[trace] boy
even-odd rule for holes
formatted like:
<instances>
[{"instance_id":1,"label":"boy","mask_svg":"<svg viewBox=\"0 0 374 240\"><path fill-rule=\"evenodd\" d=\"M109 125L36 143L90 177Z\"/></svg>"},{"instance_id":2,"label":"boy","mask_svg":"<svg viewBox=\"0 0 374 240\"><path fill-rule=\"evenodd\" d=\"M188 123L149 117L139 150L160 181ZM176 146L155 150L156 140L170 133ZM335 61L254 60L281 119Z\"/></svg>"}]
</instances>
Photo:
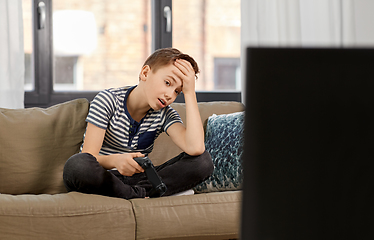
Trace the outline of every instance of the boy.
<instances>
[{"instance_id":1,"label":"boy","mask_svg":"<svg viewBox=\"0 0 374 240\"><path fill-rule=\"evenodd\" d=\"M204 134L197 103L195 91L195 79L199 69L193 58L172 47L155 51L145 62L139 74L139 82L137 86L105 90L99 93L91 103L89 113L86 120L87 124L84 142L81 152L69 158L65 165L63 175L64 183L68 191L75 191L128 199L148 197L152 186L146 177L144 171L134 159L136 157L143 157L152 151L154 141L161 132L165 131L177 146L181 148L184 152L163 164L155 167L159 175L168 188L164 196L170 195L190 189L210 176L214 167L209 153L205 151L204 140ZM183 90L186 107L186 128L183 124L177 112L169 106Z\"/></svg>"}]
</instances>

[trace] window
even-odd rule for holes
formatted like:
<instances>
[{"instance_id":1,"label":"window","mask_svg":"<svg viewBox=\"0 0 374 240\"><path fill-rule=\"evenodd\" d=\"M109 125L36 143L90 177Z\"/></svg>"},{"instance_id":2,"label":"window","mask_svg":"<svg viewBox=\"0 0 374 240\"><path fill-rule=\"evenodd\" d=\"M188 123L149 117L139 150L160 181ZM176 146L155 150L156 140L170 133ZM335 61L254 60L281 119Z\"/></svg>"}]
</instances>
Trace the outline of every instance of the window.
<instances>
[{"instance_id":1,"label":"window","mask_svg":"<svg viewBox=\"0 0 374 240\"><path fill-rule=\"evenodd\" d=\"M83 79L82 69L79 58L78 56L58 56L54 55L54 82L53 86L55 91L60 91L69 90L73 91L83 89L82 85Z\"/></svg>"},{"instance_id":2,"label":"window","mask_svg":"<svg viewBox=\"0 0 374 240\"><path fill-rule=\"evenodd\" d=\"M137 84L139 71L145 59L151 52L151 0L138 1L126 0L107 1L85 0L81 1L69 0L53 0L53 18L54 60L54 91L74 90L79 91L98 91L106 88Z\"/></svg>"},{"instance_id":3,"label":"window","mask_svg":"<svg viewBox=\"0 0 374 240\"><path fill-rule=\"evenodd\" d=\"M235 58L240 59L240 52L241 48L240 43L240 0L197 0L187 1L173 0L173 46L184 52L191 53L196 59L201 69L201 73L197 82L197 90L204 91L240 90L240 84L236 84L237 79L232 74L230 68L222 64L217 64L215 59L231 59ZM224 80L226 83L224 88L215 81L225 76L229 77ZM236 69L240 70L240 64L236 64ZM214 74L220 74L218 77Z\"/></svg>"},{"instance_id":4,"label":"window","mask_svg":"<svg viewBox=\"0 0 374 240\"><path fill-rule=\"evenodd\" d=\"M232 89L240 89L240 58L214 58L214 88L217 89L223 90Z\"/></svg>"},{"instance_id":5,"label":"window","mask_svg":"<svg viewBox=\"0 0 374 240\"><path fill-rule=\"evenodd\" d=\"M22 0L24 13L26 75L25 80L26 87L25 100L25 107L38 106L48 106L71 99L83 97L90 100L101 90L106 88L137 84L139 71L145 59L151 54L152 50L162 47L175 47L193 56L199 64L201 71L197 84L198 100L202 101L217 100L233 100L240 101L240 89L234 84L237 79L221 80L231 83L231 89L236 97L222 93L206 94L205 91L215 91L220 90L216 83L214 72L222 65L215 64L215 59L234 58L240 58L240 0L228 1L193 0L195 1L147 0L138 1L124 0L98 1L94 0ZM225 77L225 67L217 71ZM168 7L170 12L165 11Z\"/></svg>"}]
</instances>

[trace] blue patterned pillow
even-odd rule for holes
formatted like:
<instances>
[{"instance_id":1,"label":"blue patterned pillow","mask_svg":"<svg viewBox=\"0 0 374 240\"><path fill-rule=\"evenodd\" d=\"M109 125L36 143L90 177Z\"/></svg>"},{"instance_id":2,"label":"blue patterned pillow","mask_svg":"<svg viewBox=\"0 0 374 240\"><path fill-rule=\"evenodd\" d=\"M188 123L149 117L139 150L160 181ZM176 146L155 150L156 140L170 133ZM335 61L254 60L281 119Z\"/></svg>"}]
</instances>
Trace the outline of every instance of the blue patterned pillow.
<instances>
[{"instance_id":1,"label":"blue patterned pillow","mask_svg":"<svg viewBox=\"0 0 374 240\"><path fill-rule=\"evenodd\" d=\"M241 158L243 150L243 143L244 137L243 133L244 129L244 112L237 112L237 113L218 115L213 115L208 118L206 130L205 143L206 150L211 154L215 168L213 174L205 181L194 188L195 193L201 193L222 191L235 190L240 189L243 179L242 175Z\"/></svg>"}]
</instances>

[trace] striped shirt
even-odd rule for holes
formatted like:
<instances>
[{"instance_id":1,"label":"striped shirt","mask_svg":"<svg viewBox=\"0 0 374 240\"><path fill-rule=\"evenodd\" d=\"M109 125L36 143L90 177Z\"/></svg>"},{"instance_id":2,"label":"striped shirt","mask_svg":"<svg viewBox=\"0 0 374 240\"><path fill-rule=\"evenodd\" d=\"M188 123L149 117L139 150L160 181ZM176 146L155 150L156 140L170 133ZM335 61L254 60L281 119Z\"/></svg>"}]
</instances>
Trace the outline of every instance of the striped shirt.
<instances>
[{"instance_id":1,"label":"striped shirt","mask_svg":"<svg viewBox=\"0 0 374 240\"><path fill-rule=\"evenodd\" d=\"M113 88L99 92L91 103L86 122L90 123L106 131L102 146L100 151L100 155L106 155L118 153L139 152L147 154L152 151L155 139L163 132L167 130L171 125L178 122L183 123L178 113L169 106L157 111L150 109L145 116L140 122L136 122L130 115L127 109L127 99L130 93L136 86L131 87Z\"/></svg>"}]
</instances>

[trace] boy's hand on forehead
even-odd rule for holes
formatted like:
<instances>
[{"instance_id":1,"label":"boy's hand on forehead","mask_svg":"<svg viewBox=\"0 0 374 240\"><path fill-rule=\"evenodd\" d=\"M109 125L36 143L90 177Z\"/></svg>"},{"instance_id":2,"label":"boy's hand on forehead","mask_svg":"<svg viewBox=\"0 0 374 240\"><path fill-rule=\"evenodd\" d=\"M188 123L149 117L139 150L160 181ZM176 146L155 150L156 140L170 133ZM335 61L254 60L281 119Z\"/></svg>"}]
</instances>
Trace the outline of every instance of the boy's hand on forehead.
<instances>
[{"instance_id":1,"label":"boy's hand on forehead","mask_svg":"<svg viewBox=\"0 0 374 240\"><path fill-rule=\"evenodd\" d=\"M184 94L195 93L195 72L191 64L187 61L183 59L178 59L174 62L174 66L175 66L180 70L178 71L173 71L173 73L177 75L182 81L183 86L182 90Z\"/></svg>"}]
</instances>

